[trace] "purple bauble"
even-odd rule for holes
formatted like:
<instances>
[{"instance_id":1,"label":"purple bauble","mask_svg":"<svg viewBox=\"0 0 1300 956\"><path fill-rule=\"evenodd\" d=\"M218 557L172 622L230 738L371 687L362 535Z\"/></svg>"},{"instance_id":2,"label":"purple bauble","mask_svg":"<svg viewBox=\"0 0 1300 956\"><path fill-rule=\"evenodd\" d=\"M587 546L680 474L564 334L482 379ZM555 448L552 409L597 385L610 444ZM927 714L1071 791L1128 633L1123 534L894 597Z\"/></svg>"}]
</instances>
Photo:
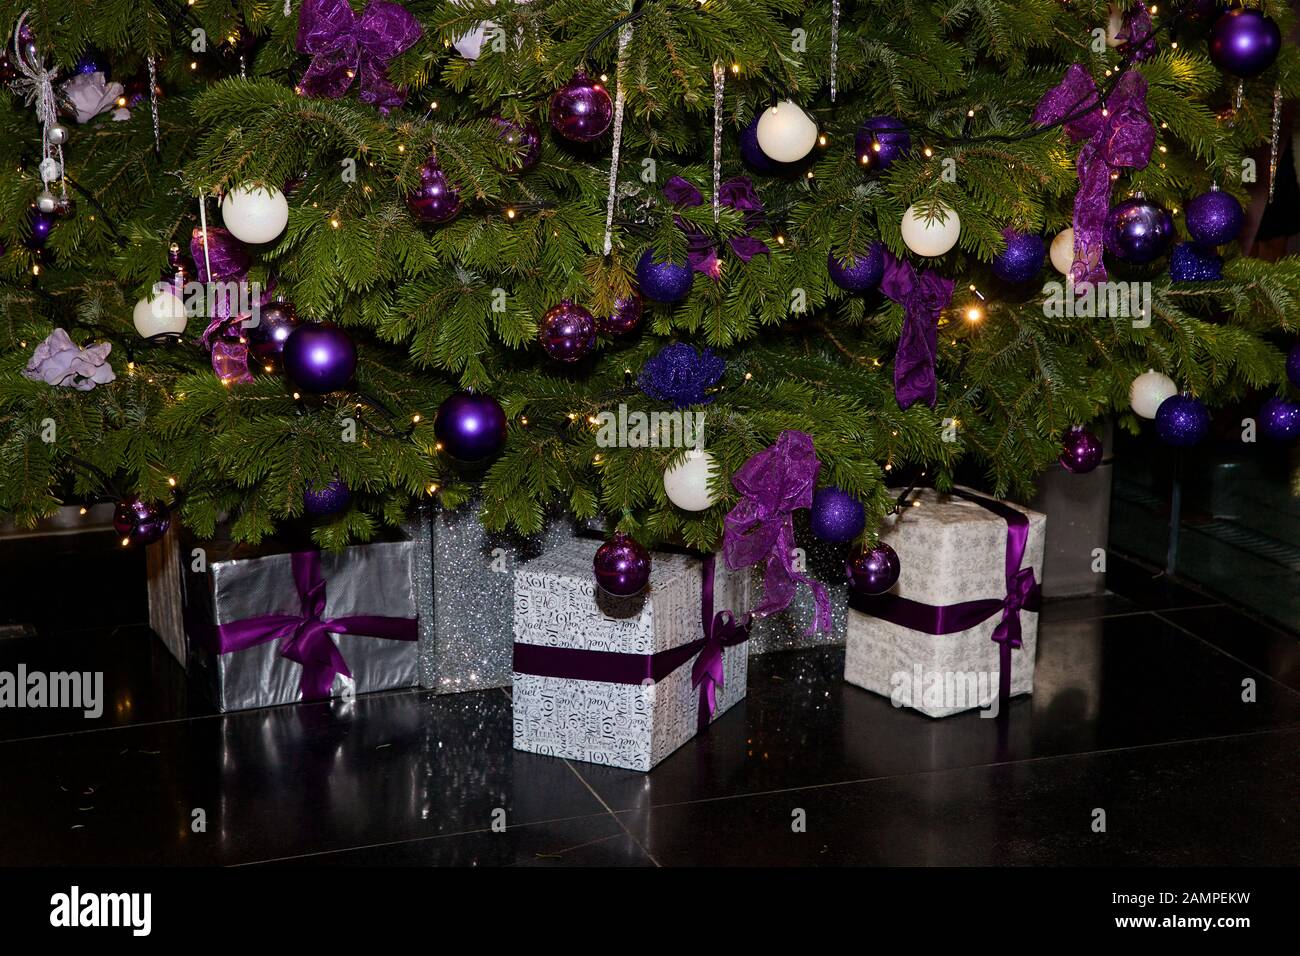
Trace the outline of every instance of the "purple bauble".
<instances>
[{"instance_id":1,"label":"purple bauble","mask_svg":"<svg viewBox=\"0 0 1300 956\"><path fill-rule=\"evenodd\" d=\"M550 357L558 361L569 363L578 361L590 354L596 343L596 321L588 310L566 299L546 312L540 323L539 338L543 348Z\"/></svg>"},{"instance_id":2,"label":"purple bauble","mask_svg":"<svg viewBox=\"0 0 1300 956\"><path fill-rule=\"evenodd\" d=\"M97 72L102 73L108 78L109 70L103 65L101 56L97 51L88 51L79 58L74 67L74 73L84 75L90 75Z\"/></svg>"},{"instance_id":3,"label":"purple bauble","mask_svg":"<svg viewBox=\"0 0 1300 956\"><path fill-rule=\"evenodd\" d=\"M1256 10L1237 8L1224 13L1214 24L1210 31L1208 52L1211 59L1219 68L1238 77L1247 78L1260 74L1274 63L1281 48L1281 33L1276 21Z\"/></svg>"},{"instance_id":4,"label":"purple bauble","mask_svg":"<svg viewBox=\"0 0 1300 956\"><path fill-rule=\"evenodd\" d=\"M852 258L842 262L836 258L833 252L828 253L827 269L831 279L837 286L849 292L860 293L875 288L881 280L884 265L883 246L878 242L873 242L863 256Z\"/></svg>"},{"instance_id":5,"label":"purple bauble","mask_svg":"<svg viewBox=\"0 0 1300 956\"><path fill-rule=\"evenodd\" d=\"M1158 435L1165 443L1178 447L1189 447L1196 444L1207 434L1210 423L1210 415L1208 409L1200 401L1189 395L1184 394L1171 396L1163 401L1157 411L1155 422Z\"/></svg>"},{"instance_id":6,"label":"purple bauble","mask_svg":"<svg viewBox=\"0 0 1300 956\"><path fill-rule=\"evenodd\" d=\"M30 216L30 237L27 245L34 249L43 248L51 232L56 221L56 216L52 213L45 213L35 209Z\"/></svg>"},{"instance_id":7,"label":"purple bauble","mask_svg":"<svg viewBox=\"0 0 1300 956\"><path fill-rule=\"evenodd\" d=\"M307 515L314 517L323 517L335 514L347 508L351 501L350 487L340 478L336 477L320 490L315 490L309 482L304 490L303 497L304 510Z\"/></svg>"},{"instance_id":8,"label":"purple bauble","mask_svg":"<svg viewBox=\"0 0 1300 956\"><path fill-rule=\"evenodd\" d=\"M1072 426L1065 434L1059 462L1068 471L1074 474L1086 474L1095 469L1101 462L1103 455L1103 447L1101 441L1091 432L1081 426Z\"/></svg>"},{"instance_id":9,"label":"purple bauble","mask_svg":"<svg viewBox=\"0 0 1300 956\"><path fill-rule=\"evenodd\" d=\"M853 557L846 565L846 575L855 591L868 595L876 595L883 594L895 585L899 578L901 567L899 557L892 547L882 542L870 549Z\"/></svg>"},{"instance_id":10,"label":"purple bauble","mask_svg":"<svg viewBox=\"0 0 1300 956\"><path fill-rule=\"evenodd\" d=\"M1047 246L1041 235L1020 233L1009 230L1004 235L1006 239L1006 248L992 261L992 270L998 278L1006 282L1016 284L1028 282L1036 277L1042 269L1047 253Z\"/></svg>"},{"instance_id":11,"label":"purple bauble","mask_svg":"<svg viewBox=\"0 0 1300 956\"><path fill-rule=\"evenodd\" d=\"M1175 246L1170 256L1170 276L1176 282L1218 281L1222 279L1223 258L1211 250L1206 249L1193 242L1183 242Z\"/></svg>"},{"instance_id":12,"label":"purple bauble","mask_svg":"<svg viewBox=\"0 0 1300 956\"><path fill-rule=\"evenodd\" d=\"M609 128L613 114L613 104L607 91L598 83L591 81L585 72L579 71L572 79L553 94L550 104L550 119L553 129L563 137L575 142L589 142L598 138Z\"/></svg>"},{"instance_id":13,"label":"purple bauble","mask_svg":"<svg viewBox=\"0 0 1300 956\"><path fill-rule=\"evenodd\" d=\"M282 355L285 343L289 337L301 324L293 305L287 302L276 301L260 307L257 324L247 328L246 334L249 341L251 350L256 358L264 362L279 359Z\"/></svg>"},{"instance_id":14,"label":"purple bauble","mask_svg":"<svg viewBox=\"0 0 1300 956\"><path fill-rule=\"evenodd\" d=\"M644 306L643 298L638 291L633 291L629 296L621 297L615 300L613 311L607 316L602 316L597 320L599 329L602 334L615 336L629 334L638 328L642 318Z\"/></svg>"},{"instance_id":15,"label":"purple bauble","mask_svg":"<svg viewBox=\"0 0 1300 956\"><path fill-rule=\"evenodd\" d=\"M1300 432L1300 403L1291 401L1278 397L1272 397L1265 402L1261 408L1258 417L1259 433L1268 440L1281 442L1293 440Z\"/></svg>"},{"instance_id":16,"label":"purple bauble","mask_svg":"<svg viewBox=\"0 0 1300 956\"><path fill-rule=\"evenodd\" d=\"M1237 236L1244 218L1243 208L1233 196L1216 188L1189 201L1185 215L1187 231L1194 240L1205 246L1218 246L1232 241Z\"/></svg>"},{"instance_id":17,"label":"purple bauble","mask_svg":"<svg viewBox=\"0 0 1300 956\"><path fill-rule=\"evenodd\" d=\"M299 390L315 394L323 394L344 388L351 382L357 365L357 353L355 345L348 333L337 326L323 323L302 324L290 333L282 348L283 368L290 380Z\"/></svg>"},{"instance_id":18,"label":"purple bauble","mask_svg":"<svg viewBox=\"0 0 1300 956\"><path fill-rule=\"evenodd\" d=\"M169 509L165 504L158 502L146 502L131 494L116 505L112 519L113 527L124 544L146 545L157 541L163 537L170 525Z\"/></svg>"},{"instance_id":19,"label":"purple bauble","mask_svg":"<svg viewBox=\"0 0 1300 956\"><path fill-rule=\"evenodd\" d=\"M1288 354L1286 362L1286 372L1288 379L1293 386L1300 388L1300 342L1297 342L1291 349Z\"/></svg>"},{"instance_id":20,"label":"purple bauble","mask_svg":"<svg viewBox=\"0 0 1300 956\"><path fill-rule=\"evenodd\" d=\"M457 216L461 207L458 191L449 181L444 173L434 160L431 159L420 168L420 186L406 196L406 203L411 212L422 221L438 224L449 222Z\"/></svg>"},{"instance_id":21,"label":"purple bauble","mask_svg":"<svg viewBox=\"0 0 1300 956\"><path fill-rule=\"evenodd\" d=\"M689 293L692 285L693 275L690 266L658 261L653 250L647 250L640 259L637 266L637 275L638 285L643 295L654 301L670 303L679 301Z\"/></svg>"},{"instance_id":22,"label":"purple bauble","mask_svg":"<svg viewBox=\"0 0 1300 956\"><path fill-rule=\"evenodd\" d=\"M855 154L859 163L863 168L877 171L886 169L897 159L905 157L911 146L910 135L900 120L889 116L875 116L866 120L855 135Z\"/></svg>"},{"instance_id":23,"label":"purple bauble","mask_svg":"<svg viewBox=\"0 0 1300 956\"><path fill-rule=\"evenodd\" d=\"M515 158L508 163L504 170L510 172L525 172L534 168L540 159L541 149L541 140L539 128L530 119L521 125L501 117L493 117L492 122L500 128L499 140L515 150Z\"/></svg>"},{"instance_id":24,"label":"purple bauble","mask_svg":"<svg viewBox=\"0 0 1300 956\"><path fill-rule=\"evenodd\" d=\"M857 498L833 486L820 488L815 492L809 515L810 530L818 539L830 542L848 542L862 534L865 524L865 510Z\"/></svg>"},{"instance_id":25,"label":"purple bauble","mask_svg":"<svg viewBox=\"0 0 1300 956\"><path fill-rule=\"evenodd\" d=\"M1153 202L1139 197L1126 200L1112 207L1107 214L1104 229L1104 241L1106 249L1122 261L1133 264L1145 264L1157 259L1167 251L1176 236L1173 221L1167 210Z\"/></svg>"},{"instance_id":26,"label":"purple bauble","mask_svg":"<svg viewBox=\"0 0 1300 956\"><path fill-rule=\"evenodd\" d=\"M617 597L627 597L641 593L649 583L652 562L650 554L642 545L629 535L618 532L596 550L593 561L593 568L597 585L602 590Z\"/></svg>"},{"instance_id":27,"label":"purple bauble","mask_svg":"<svg viewBox=\"0 0 1300 956\"><path fill-rule=\"evenodd\" d=\"M442 449L454 458L468 462L478 461L496 455L505 445L507 433L506 416L500 403L491 396L467 391L454 394L442 402L435 415L434 432Z\"/></svg>"}]
</instances>

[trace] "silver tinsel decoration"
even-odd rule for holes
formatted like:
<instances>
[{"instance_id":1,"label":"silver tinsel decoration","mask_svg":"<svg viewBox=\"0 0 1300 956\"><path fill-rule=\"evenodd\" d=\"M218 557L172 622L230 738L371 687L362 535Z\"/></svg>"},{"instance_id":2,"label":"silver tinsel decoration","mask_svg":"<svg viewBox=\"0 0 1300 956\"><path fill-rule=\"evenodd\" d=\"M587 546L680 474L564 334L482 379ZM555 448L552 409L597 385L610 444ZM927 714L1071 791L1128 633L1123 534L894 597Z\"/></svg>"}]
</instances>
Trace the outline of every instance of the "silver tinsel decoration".
<instances>
[{"instance_id":1,"label":"silver tinsel decoration","mask_svg":"<svg viewBox=\"0 0 1300 956\"><path fill-rule=\"evenodd\" d=\"M1276 175L1279 163L1279 154L1281 115L1283 96L1281 84L1277 83L1275 87L1273 97L1273 109L1271 123L1271 132L1268 189L1268 202L1272 202L1274 195Z\"/></svg>"},{"instance_id":2,"label":"silver tinsel decoration","mask_svg":"<svg viewBox=\"0 0 1300 956\"><path fill-rule=\"evenodd\" d=\"M57 68L47 68L38 52L25 48L21 38L27 24L29 10L21 15L15 27L13 36L14 62L22 76L14 82L14 89L23 95L27 104L35 107L38 119L42 126L42 159L39 166L41 178L47 185L56 180L60 181L62 199L67 200L67 187L64 175L64 160L61 143L51 142L50 129L58 125L58 102L54 89L54 83L57 77Z\"/></svg>"},{"instance_id":3,"label":"silver tinsel decoration","mask_svg":"<svg viewBox=\"0 0 1300 956\"><path fill-rule=\"evenodd\" d=\"M617 196L617 184L625 99L624 73L627 47L632 36L633 26L629 22L620 28L618 36L618 49L615 80L616 88L614 105L613 128L605 229L603 247L604 254L609 255L612 249L613 219Z\"/></svg>"},{"instance_id":4,"label":"silver tinsel decoration","mask_svg":"<svg viewBox=\"0 0 1300 956\"><path fill-rule=\"evenodd\" d=\"M149 54L147 58L150 86L150 101L155 150L156 154L161 155L161 149L160 128L158 108L156 59L153 54Z\"/></svg>"},{"instance_id":5,"label":"silver tinsel decoration","mask_svg":"<svg viewBox=\"0 0 1300 956\"><path fill-rule=\"evenodd\" d=\"M712 203L713 217L715 224L720 220L720 189L721 163L723 100L725 80L725 67L716 61L713 65L713 79L714 85L712 174L713 182Z\"/></svg>"},{"instance_id":6,"label":"silver tinsel decoration","mask_svg":"<svg viewBox=\"0 0 1300 956\"><path fill-rule=\"evenodd\" d=\"M833 104L836 100L837 94L837 69L839 22L841 9L839 0L832 0L831 9L830 63L829 80L830 99Z\"/></svg>"}]
</instances>

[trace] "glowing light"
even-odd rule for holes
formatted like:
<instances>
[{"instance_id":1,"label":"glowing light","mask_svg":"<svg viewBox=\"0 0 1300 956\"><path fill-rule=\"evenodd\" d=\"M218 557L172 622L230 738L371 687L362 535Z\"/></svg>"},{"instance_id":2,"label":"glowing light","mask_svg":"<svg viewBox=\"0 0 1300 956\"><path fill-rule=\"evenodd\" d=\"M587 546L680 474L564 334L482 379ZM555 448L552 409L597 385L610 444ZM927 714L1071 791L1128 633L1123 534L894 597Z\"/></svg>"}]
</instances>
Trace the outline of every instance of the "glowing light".
<instances>
[{"instance_id":1,"label":"glowing light","mask_svg":"<svg viewBox=\"0 0 1300 956\"><path fill-rule=\"evenodd\" d=\"M965 314L966 320L970 322L979 322L984 316L983 310L979 306L973 305L966 309Z\"/></svg>"}]
</instances>

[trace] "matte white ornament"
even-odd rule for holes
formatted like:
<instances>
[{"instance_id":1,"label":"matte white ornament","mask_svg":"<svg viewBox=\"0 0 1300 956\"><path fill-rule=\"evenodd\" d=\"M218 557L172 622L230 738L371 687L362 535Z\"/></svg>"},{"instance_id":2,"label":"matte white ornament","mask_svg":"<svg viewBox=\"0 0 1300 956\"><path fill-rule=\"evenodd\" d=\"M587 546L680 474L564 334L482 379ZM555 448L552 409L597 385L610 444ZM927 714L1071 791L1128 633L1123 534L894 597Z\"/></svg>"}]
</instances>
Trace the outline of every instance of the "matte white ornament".
<instances>
[{"instance_id":1,"label":"matte white ornament","mask_svg":"<svg viewBox=\"0 0 1300 956\"><path fill-rule=\"evenodd\" d=\"M1158 408L1165 400L1177 394L1177 388L1173 380L1161 373L1149 370L1135 378L1130 388L1129 398L1131 407L1136 414L1147 419L1155 419Z\"/></svg>"},{"instance_id":2,"label":"matte white ornament","mask_svg":"<svg viewBox=\"0 0 1300 956\"><path fill-rule=\"evenodd\" d=\"M1124 19L1124 14L1117 4L1111 4L1109 8L1105 36L1106 45L1111 48L1116 48L1122 45L1126 41L1118 36L1123 31Z\"/></svg>"},{"instance_id":3,"label":"matte white ornament","mask_svg":"<svg viewBox=\"0 0 1300 956\"><path fill-rule=\"evenodd\" d=\"M776 162L790 163L799 161L810 153L817 141L818 129L816 123L793 101L785 100L763 111L757 126L756 136L759 147L766 156Z\"/></svg>"},{"instance_id":4,"label":"matte white ornament","mask_svg":"<svg viewBox=\"0 0 1300 956\"><path fill-rule=\"evenodd\" d=\"M936 216L930 219L915 205L909 207L904 214L900 227L903 240L909 249L918 255L932 257L943 255L955 246L960 234L960 220L957 212L942 202L937 208Z\"/></svg>"},{"instance_id":5,"label":"matte white ornament","mask_svg":"<svg viewBox=\"0 0 1300 956\"><path fill-rule=\"evenodd\" d=\"M244 184L229 191L221 203L222 216L227 230L241 241L252 244L266 243L276 238L283 232L288 220L288 206L286 198L280 190L259 188Z\"/></svg>"},{"instance_id":6,"label":"matte white ornament","mask_svg":"<svg viewBox=\"0 0 1300 956\"><path fill-rule=\"evenodd\" d=\"M181 334L186 327L187 317L184 301L169 288L155 290L154 294L136 303L133 312L133 322L138 333L145 338L165 333Z\"/></svg>"},{"instance_id":7,"label":"matte white ornament","mask_svg":"<svg viewBox=\"0 0 1300 956\"><path fill-rule=\"evenodd\" d=\"M663 478L665 493L672 503L683 510L695 512L704 510L712 506L716 500L709 490L709 481L717 466L716 461L710 452L701 450L692 450L681 464L665 470Z\"/></svg>"},{"instance_id":8,"label":"matte white ornament","mask_svg":"<svg viewBox=\"0 0 1300 956\"><path fill-rule=\"evenodd\" d=\"M1051 262L1054 268L1063 275L1070 276L1074 260L1074 232L1072 228L1066 228L1052 240L1049 253Z\"/></svg>"}]
</instances>

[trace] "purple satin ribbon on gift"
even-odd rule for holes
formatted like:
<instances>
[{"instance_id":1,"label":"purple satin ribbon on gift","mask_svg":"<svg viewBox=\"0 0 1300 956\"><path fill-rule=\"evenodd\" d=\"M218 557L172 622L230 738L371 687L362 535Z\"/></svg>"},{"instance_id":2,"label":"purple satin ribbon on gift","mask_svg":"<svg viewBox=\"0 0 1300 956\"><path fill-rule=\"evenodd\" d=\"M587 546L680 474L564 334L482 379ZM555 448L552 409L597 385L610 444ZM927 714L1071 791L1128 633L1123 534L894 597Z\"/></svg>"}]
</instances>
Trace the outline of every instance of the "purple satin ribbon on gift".
<instances>
[{"instance_id":1,"label":"purple satin ribbon on gift","mask_svg":"<svg viewBox=\"0 0 1300 956\"><path fill-rule=\"evenodd\" d=\"M864 613L912 630L933 635L942 635L962 632L980 624L999 612L1003 615L994 629L991 640L999 644L999 695L1003 705L1009 700L1012 659L1011 650L1022 646L1021 611L1039 611L1041 607L1041 584L1036 581L1032 567L1020 568L1028 542L1029 520L1025 514L999 501L954 489L953 495L972 502L1000 517L1007 523L1005 562L1005 596L942 606L928 605L892 594L871 596L854 593L850 598L850 606Z\"/></svg>"},{"instance_id":2,"label":"purple satin ribbon on gift","mask_svg":"<svg viewBox=\"0 0 1300 956\"><path fill-rule=\"evenodd\" d=\"M766 560L763 601L752 612L759 616L776 613L788 607L795 595L798 583L805 583L812 591L816 608L814 619L805 632L830 631L832 619L830 600L825 587L813 578L795 571L793 564L794 538L792 514L795 509L811 507L816 480L820 467L811 437L801 430L783 431L775 443L752 457L733 475L732 483L743 497L724 518L723 552L728 567L735 571Z\"/></svg>"},{"instance_id":3,"label":"purple satin ribbon on gift","mask_svg":"<svg viewBox=\"0 0 1300 956\"><path fill-rule=\"evenodd\" d=\"M359 17L345 0L304 0L300 14L297 41L297 51L313 55L313 59L301 82L302 89L307 95L335 99L342 97L356 78L362 102L377 106L383 114L405 102L406 94L390 82L387 72L390 60L414 46L423 33L418 20L397 3L373 0Z\"/></svg>"},{"instance_id":4,"label":"purple satin ribbon on gift","mask_svg":"<svg viewBox=\"0 0 1300 956\"><path fill-rule=\"evenodd\" d=\"M714 613L716 558L711 554L702 559L701 620L704 636L680 646L652 654L598 651L576 648L548 646L516 642L514 646L513 671L538 676L636 685L658 683L692 659L692 686L699 690L698 727L702 731L717 712L716 692L724 687L724 650L745 642L749 636L749 621L739 622L729 609Z\"/></svg>"},{"instance_id":5,"label":"purple satin ribbon on gift","mask_svg":"<svg viewBox=\"0 0 1300 956\"><path fill-rule=\"evenodd\" d=\"M757 229L764 224L763 206L752 183L747 177L742 176L725 181L719 188L719 203L743 213L744 222L747 230ZM676 216L676 224L687 236L688 262L693 270L705 273L715 280L720 278L721 266L716 247L708 235L702 230ZM664 185L663 194L672 204L683 207L695 207L703 204L703 196L695 186L681 176L674 176ZM747 264L755 255L771 253L764 242L746 233L729 239L729 245L737 257Z\"/></svg>"},{"instance_id":6,"label":"purple satin ribbon on gift","mask_svg":"<svg viewBox=\"0 0 1300 956\"><path fill-rule=\"evenodd\" d=\"M919 399L933 409L937 400L937 380L935 370L937 351L937 322L940 312L950 303L955 282L929 270L918 273L910 263L884 250L884 270L880 288L887 297L903 306L904 315L894 362L894 378L896 399L900 409L906 410Z\"/></svg>"},{"instance_id":7,"label":"purple satin ribbon on gift","mask_svg":"<svg viewBox=\"0 0 1300 956\"><path fill-rule=\"evenodd\" d=\"M1103 229L1110 202L1112 172L1121 168L1143 169L1147 165L1155 139L1155 128L1145 105L1147 82L1135 69L1124 72L1103 108L1094 79L1081 64L1072 64L1060 84L1047 92L1038 104L1032 118L1035 124L1048 125L1073 117L1063 125L1072 140L1086 140L1077 157L1079 185L1073 208L1075 258L1070 275L1075 285L1105 281L1107 274L1103 260Z\"/></svg>"},{"instance_id":8,"label":"purple satin ribbon on gift","mask_svg":"<svg viewBox=\"0 0 1300 956\"><path fill-rule=\"evenodd\" d=\"M212 636L215 651L220 654L234 653L271 641L280 641L279 655L302 666L300 688L304 699L328 698L336 675L352 676L343 655L330 636L331 632L392 640L415 641L418 636L417 619L367 615L322 618L326 604L326 583L322 576L319 550L292 553L292 565L296 588L301 600L301 612L297 614L268 614L217 625Z\"/></svg>"}]
</instances>

